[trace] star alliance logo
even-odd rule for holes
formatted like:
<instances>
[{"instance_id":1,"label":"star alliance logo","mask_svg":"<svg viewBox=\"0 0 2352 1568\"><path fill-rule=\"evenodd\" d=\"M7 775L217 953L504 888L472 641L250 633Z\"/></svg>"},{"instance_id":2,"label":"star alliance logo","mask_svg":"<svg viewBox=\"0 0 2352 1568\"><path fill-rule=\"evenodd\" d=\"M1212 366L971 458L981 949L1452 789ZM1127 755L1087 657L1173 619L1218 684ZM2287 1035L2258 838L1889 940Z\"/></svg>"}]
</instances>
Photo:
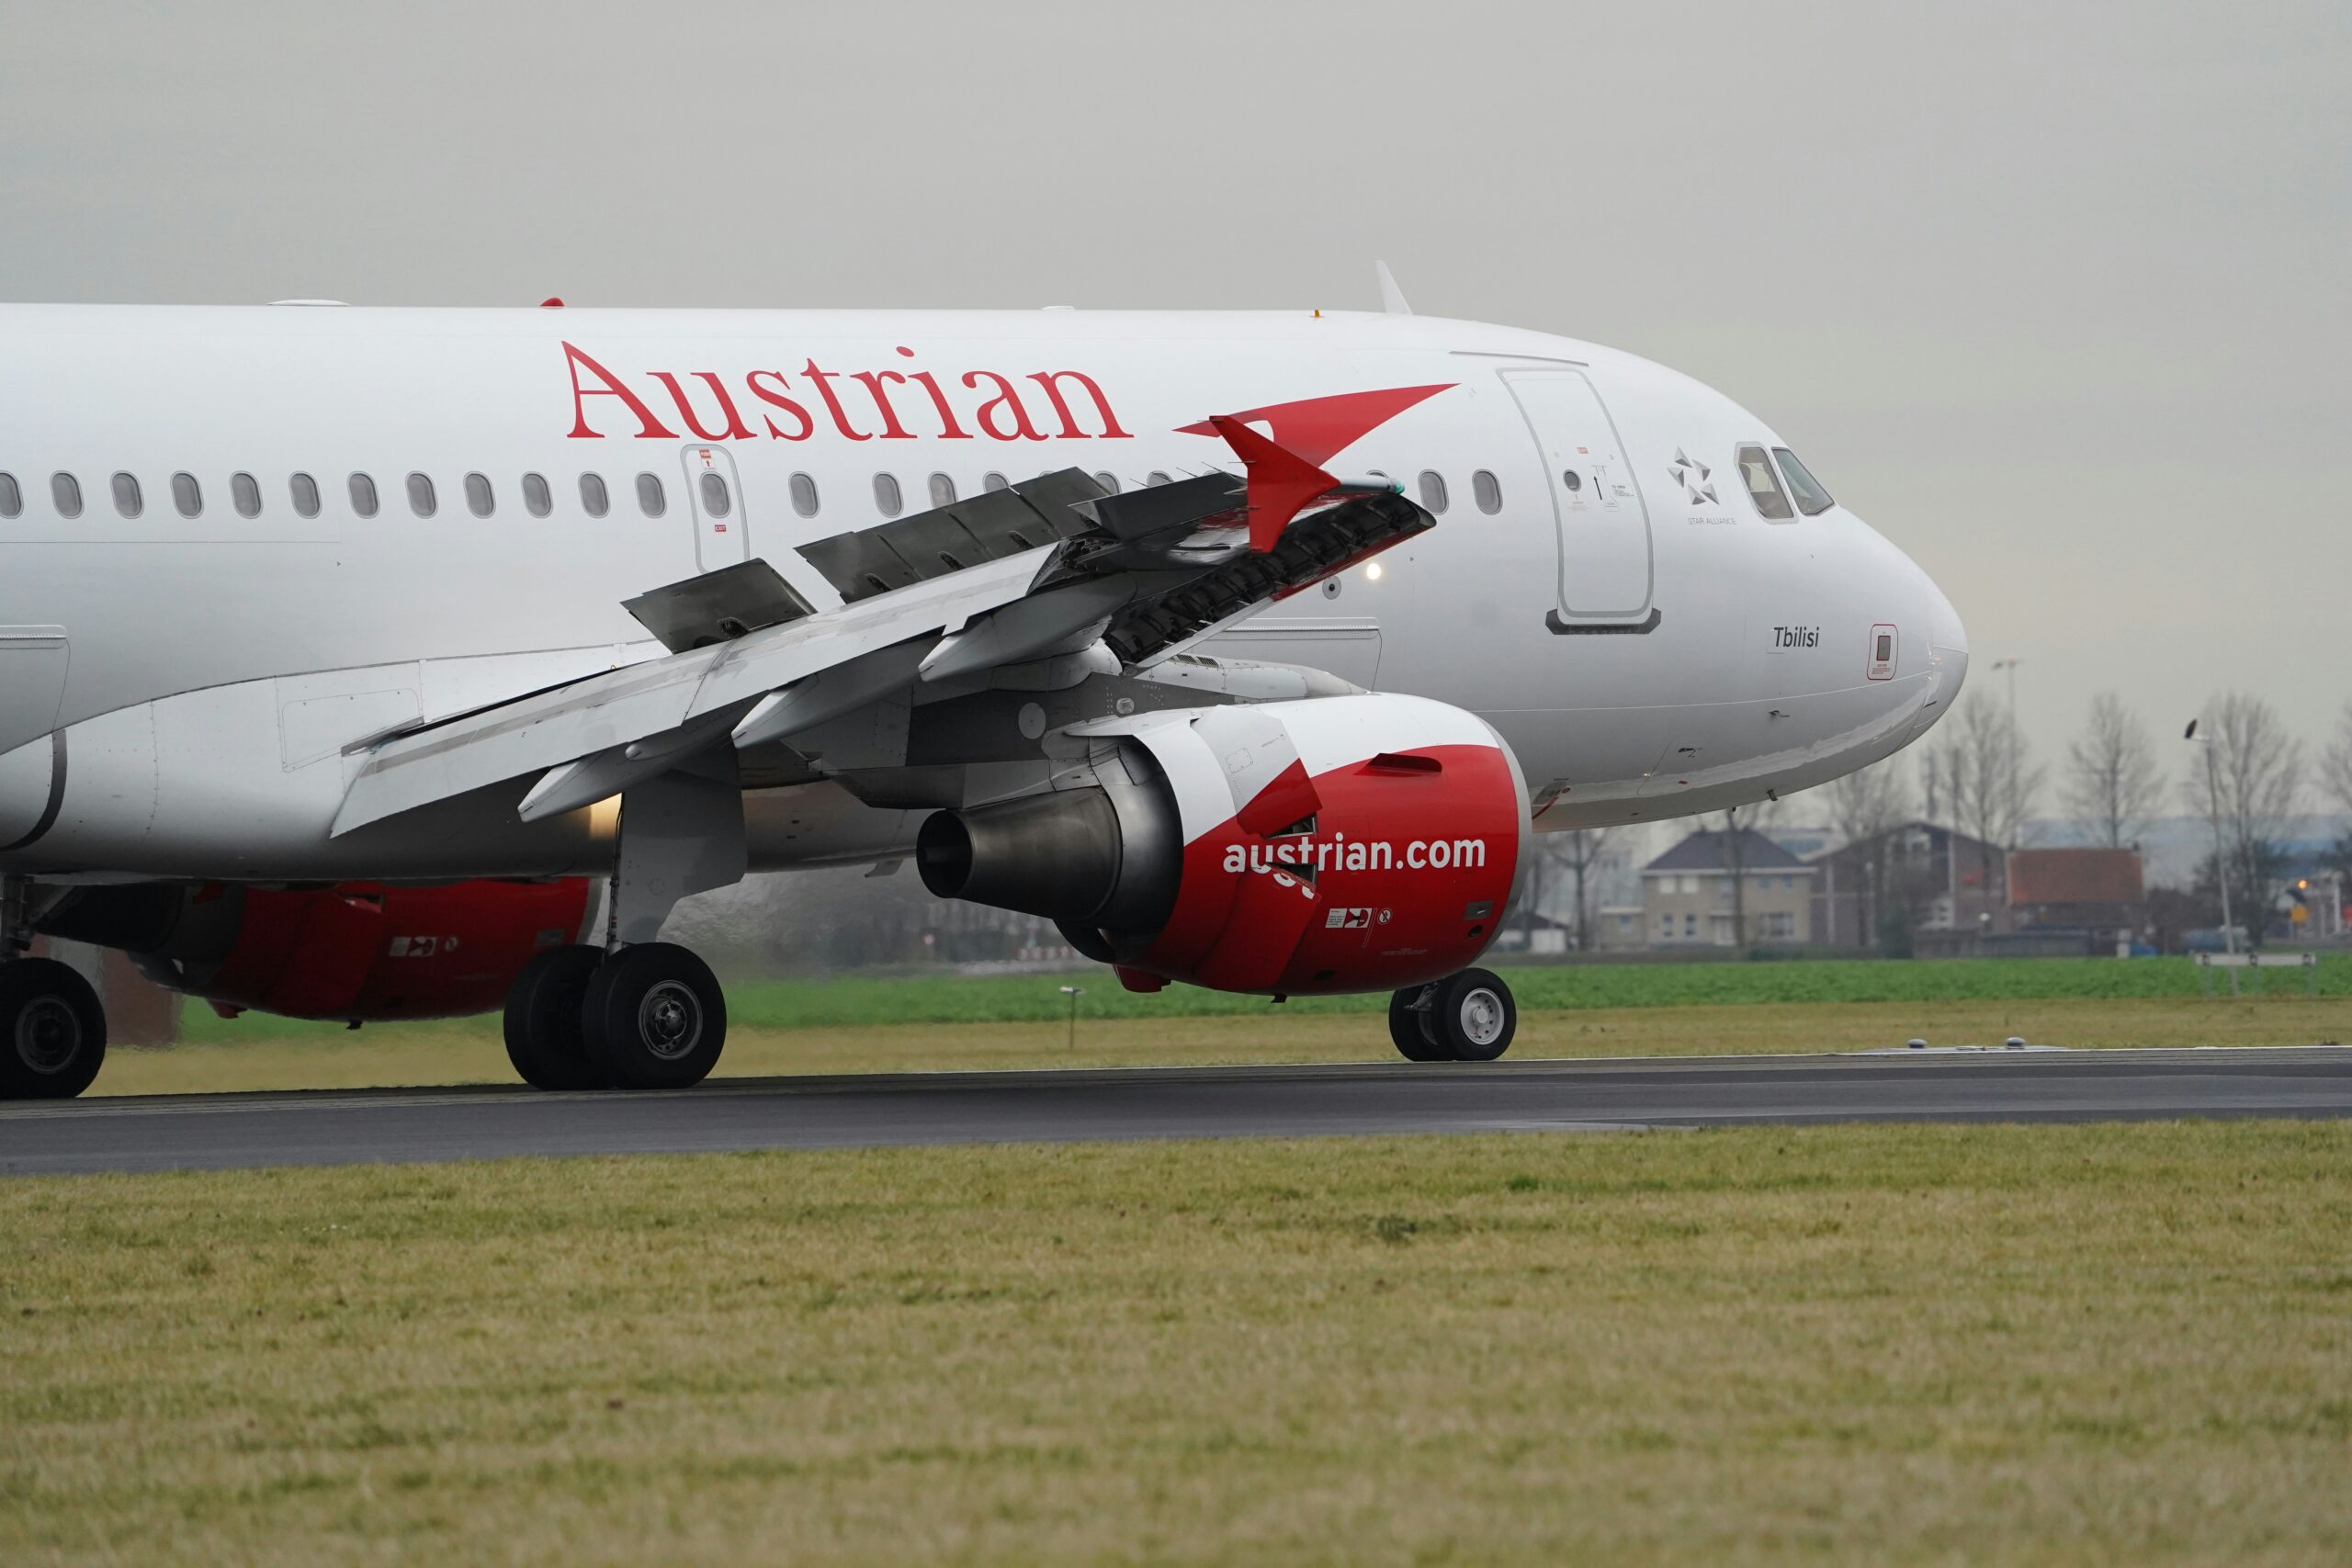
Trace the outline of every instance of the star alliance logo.
<instances>
[{"instance_id":1,"label":"star alliance logo","mask_svg":"<svg viewBox=\"0 0 2352 1568\"><path fill-rule=\"evenodd\" d=\"M1678 446L1675 461L1669 468L1669 478L1685 490L1690 504L1696 506L1702 503L1718 504L1717 495L1710 480L1711 471L1707 466L1690 457Z\"/></svg>"}]
</instances>

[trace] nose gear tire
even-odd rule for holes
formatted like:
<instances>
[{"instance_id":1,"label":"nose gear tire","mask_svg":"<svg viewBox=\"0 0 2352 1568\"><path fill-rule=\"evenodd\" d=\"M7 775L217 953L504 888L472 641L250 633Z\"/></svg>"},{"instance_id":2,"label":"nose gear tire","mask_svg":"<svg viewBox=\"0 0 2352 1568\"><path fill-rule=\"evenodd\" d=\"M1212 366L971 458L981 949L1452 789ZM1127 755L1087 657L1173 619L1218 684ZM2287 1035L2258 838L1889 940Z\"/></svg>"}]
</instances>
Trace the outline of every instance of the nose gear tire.
<instances>
[{"instance_id":1,"label":"nose gear tire","mask_svg":"<svg viewBox=\"0 0 2352 1568\"><path fill-rule=\"evenodd\" d=\"M107 1034L103 1009L91 985L70 966L48 958L24 958L0 963L0 1099L67 1099L79 1095L95 1079L105 1057Z\"/></svg>"},{"instance_id":2,"label":"nose gear tire","mask_svg":"<svg viewBox=\"0 0 2352 1568\"><path fill-rule=\"evenodd\" d=\"M670 943L651 942L625 947L607 955L590 979L582 1003L582 1032L589 1056L614 1087L624 1089L682 1089L700 1082L714 1067L723 1049L727 1022L724 995L707 966L690 951Z\"/></svg>"},{"instance_id":3,"label":"nose gear tire","mask_svg":"<svg viewBox=\"0 0 2352 1568\"><path fill-rule=\"evenodd\" d=\"M583 1036L583 1015L588 985L605 956L599 947L574 945L553 948L534 956L515 978L509 991L503 1019L506 1051L518 1075L532 1087L551 1090L574 1090L608 1087L606 1077L589 1055Z\"/></svg>"}]
</instances>

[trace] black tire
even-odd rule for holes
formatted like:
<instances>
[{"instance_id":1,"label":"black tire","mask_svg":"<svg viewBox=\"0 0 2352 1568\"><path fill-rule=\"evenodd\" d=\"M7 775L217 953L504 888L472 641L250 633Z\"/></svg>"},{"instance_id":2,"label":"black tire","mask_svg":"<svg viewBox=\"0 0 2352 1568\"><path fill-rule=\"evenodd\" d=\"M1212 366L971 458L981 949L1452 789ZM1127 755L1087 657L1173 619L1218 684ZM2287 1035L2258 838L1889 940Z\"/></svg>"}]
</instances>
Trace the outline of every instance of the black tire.
<instances>
[{"instance_id":1,"label":"black tire","mask_svg":"<svg viewBox=\"0 0 2352 1568\"><path fill-rule=\"evenodd\" d=\"M1438 982L1427 1016L1431 1037L1452 1059L1467 1062L1491 1061L1505 1054L1516 1032L1516 1007L1508 986L1493 973L1474 967Z\"/></svg>"},{"instance_id":2,"label":"black tire","mask_svg":"<svg viewBox=\"0 0 2352 1568\"><path fill-rule=\"evenodd\" d=\"M670 943L653 942L625 947L608 955L589 982L582 1022L589 1055L614 1087L624 1089L683 1089L700 1082L715 1067L723 1048L727 1021L723 993L707 966L690 951Z\"/></svg>"},{"instance_id":3,"label":"black tire","mask_svg":"<svg viewBox=\"0 0 2352 1568\"><path fill-rule=\"evenodd\" d=\"M1452 1059L1445 1049L1431 1037L1427 998L1434 987L1421 985L1394 992L1388 1009L1388 1025L1393 1043L1403 1056L1414 1062L1430 1062Z\"/></svg>"},{"instance_id":4,"label":"black tire","mask_svg":"<svg viewBox=\"0 0 2352 1568\"><path fill-rule=\"evenodd\" d=\"M101 1002L88 982L68 965L48 958L22 958L0 964L0 1099L69 1099L79 1095L93 1082L104 1062L107 1043L107 1025Z\"/></svg>"},{"instance_id":5,"label":"black tire","mask_svg":"<svg viewBox=\"0 0 2352 1568\"><path fill-rule=\"evenodd\" d=\"M533 1087L548 1090L575 1090L606 1087L606 1079L590 1057L583 1038L582 1020L588 985L604 959L603 950L593 946L573 945L552 948L532 957L510 987L503 1020L506 1051L518 1075Z\"/></svg>"}]
</instances>

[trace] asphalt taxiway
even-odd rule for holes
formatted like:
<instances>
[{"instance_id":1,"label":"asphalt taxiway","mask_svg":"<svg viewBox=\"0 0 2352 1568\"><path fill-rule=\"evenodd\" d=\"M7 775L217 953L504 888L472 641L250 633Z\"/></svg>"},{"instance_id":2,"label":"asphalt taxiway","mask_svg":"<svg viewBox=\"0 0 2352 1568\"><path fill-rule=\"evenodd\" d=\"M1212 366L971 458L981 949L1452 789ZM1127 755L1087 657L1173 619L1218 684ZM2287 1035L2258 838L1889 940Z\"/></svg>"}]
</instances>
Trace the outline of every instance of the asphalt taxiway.
<instances>
[{"instance_id":1,"label":"asphalt taxiway","mask_svg":"<svg viewBox=\"0 0 2352 1568\"><path fill-rule=\"evenodd\" d=\"M497 1087L110 1098L0 1105L0 1173L28 1174L945 1144L1618 1129L1863 1121L2036 1122L2220 1117L2352 1117L2352 1048L2007 1052L1503 1062L1485 1065L1391 1065L921 1074L719 1079L681 1093L547 1093Z\"/></svg>"}]
</instances>

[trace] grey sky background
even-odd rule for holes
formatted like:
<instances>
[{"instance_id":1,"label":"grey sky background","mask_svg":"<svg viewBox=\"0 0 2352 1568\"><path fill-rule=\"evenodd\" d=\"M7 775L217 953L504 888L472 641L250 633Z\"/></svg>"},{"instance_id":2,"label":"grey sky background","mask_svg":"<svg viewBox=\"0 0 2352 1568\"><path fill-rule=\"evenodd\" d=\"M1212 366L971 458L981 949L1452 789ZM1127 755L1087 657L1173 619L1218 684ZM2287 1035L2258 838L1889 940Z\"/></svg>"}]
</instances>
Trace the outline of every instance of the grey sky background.
<instances>
[{"instance_id":1,"label":"grey sky background","mask_svg":"<svg viewBox=\"0 0 2352 1568\"><path fill-rule=\"evenodd\" d=\"M2316 745L2352 689L2341 616L2351 562L2352 6L2306 6L1223 5L130 5L0 3L0 299L240 303L308 295L378 303L882 306L1374 307L1372 259L1387 258L1419 310L1566 332L1654 356L1727 390L1781 429L1840 498L1912 552L1951 592L1970 627L1976 672L2014 655L2027 733L2053 759L2097 689L2114 687L2149 717L2176 766L2179 724L2215 691L2259 691Z\"/></svg>"}]
</instances>

